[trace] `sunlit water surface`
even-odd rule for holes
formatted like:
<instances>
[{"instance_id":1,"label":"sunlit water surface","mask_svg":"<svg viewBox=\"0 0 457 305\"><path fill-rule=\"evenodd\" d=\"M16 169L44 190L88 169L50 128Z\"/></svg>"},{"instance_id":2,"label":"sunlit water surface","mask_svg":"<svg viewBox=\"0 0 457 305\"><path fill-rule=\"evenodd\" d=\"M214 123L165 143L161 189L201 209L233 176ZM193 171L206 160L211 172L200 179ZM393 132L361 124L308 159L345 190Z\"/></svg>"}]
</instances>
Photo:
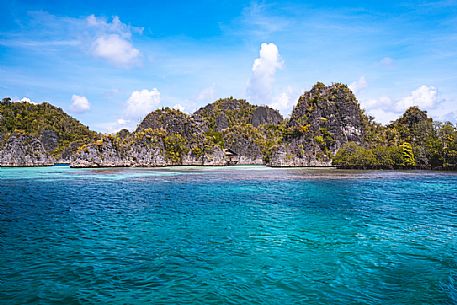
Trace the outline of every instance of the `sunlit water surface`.
<instances>
[{"instance_id":1,"label":"sunlit water surface","mask_svg":"<svg viewBox=\"0 0 457 305\"><path fill-rule=\"evenodd\" d=\"M60 303L65 304L140 304L144 303L251 304L457 304L457 175L452 173L426 172L391 172L387 171L355 172L330 169L272 169L264 167L182 167L155 169L71 169L67 167L42 168L0 168L0 304Z\"/></svg>"}]
</instances>

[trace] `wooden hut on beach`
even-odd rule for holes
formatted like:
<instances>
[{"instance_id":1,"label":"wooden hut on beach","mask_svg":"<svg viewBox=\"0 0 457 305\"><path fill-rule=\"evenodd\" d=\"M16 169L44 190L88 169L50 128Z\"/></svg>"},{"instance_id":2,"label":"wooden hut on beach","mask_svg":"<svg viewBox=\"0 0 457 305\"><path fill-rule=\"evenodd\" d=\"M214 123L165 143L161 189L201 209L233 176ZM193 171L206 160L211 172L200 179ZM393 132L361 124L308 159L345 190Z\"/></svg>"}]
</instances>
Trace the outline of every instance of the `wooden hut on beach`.
<instances>
[{"instance_id":1,"label":"wooden hut on beach","mask_svg":"<svg viewBox=\"0 0 457 305\"><path fill-rule=\"evenodd\" d=\"M225 161L225 165L234 165L238 163L239 159L238 154L236 154L233 150L229 149L224 149Z\"/></svg>"}]
</instances>

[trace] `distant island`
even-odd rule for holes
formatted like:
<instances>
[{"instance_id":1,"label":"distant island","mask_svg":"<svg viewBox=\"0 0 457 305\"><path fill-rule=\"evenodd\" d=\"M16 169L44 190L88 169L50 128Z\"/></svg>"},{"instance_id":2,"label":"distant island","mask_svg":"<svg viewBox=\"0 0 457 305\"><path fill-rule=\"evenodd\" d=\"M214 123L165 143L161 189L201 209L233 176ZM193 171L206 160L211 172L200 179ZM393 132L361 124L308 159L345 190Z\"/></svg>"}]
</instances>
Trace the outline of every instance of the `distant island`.
<instances>
[{"instance_id":1,"label":"distant island","mask_svg":"<svg viewBox=\"0 0 457 305\"><path fill-rule=\"evenodd\" d=\"M189 115L176 109L162 108L148 114L133 133L124 129L115 134L102 134L94 132L60 109L48 103L36 104L25 102L12 102L10 98L3 98L0 104L0 166L46 166L58 163L67 163L74 167L151 167L177 165L210 165L261 164L276 167L313 166L332 166L355 169L457 169L457 129L451 122L435 122L417 107L411 107L399 118L386 126L377 123L362 110L355 96L345 84L337 83L327 86L319 82L298 99L290 118L284 119L278 111L266 106L257 106L233 97L220 99Z\"/></svg>"}]
</instances>

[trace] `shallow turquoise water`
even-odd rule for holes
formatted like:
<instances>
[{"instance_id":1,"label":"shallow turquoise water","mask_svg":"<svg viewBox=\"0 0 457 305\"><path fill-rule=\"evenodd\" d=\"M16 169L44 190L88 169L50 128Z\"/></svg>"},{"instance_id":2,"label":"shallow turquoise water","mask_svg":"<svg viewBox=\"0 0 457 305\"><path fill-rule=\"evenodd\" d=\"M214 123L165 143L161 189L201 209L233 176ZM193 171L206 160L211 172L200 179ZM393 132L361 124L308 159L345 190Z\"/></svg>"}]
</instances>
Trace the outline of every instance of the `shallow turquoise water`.
<instances>
[{"instance_id":1,"label":"shallow turquoise water","mask_svg":"<svg viewBox=\"0 0 457 305\"><path fill-rule=\"evenodd\" d=\"M452 173L422 172L355 172L326 169L270 169L263 167L133 169L71 169L67 167L43 168L0 168L0 303L13 304L57 303L66 304L159 304L163 303L234 304L457 304L457 175Z\"/></svg>"}]
</instances>

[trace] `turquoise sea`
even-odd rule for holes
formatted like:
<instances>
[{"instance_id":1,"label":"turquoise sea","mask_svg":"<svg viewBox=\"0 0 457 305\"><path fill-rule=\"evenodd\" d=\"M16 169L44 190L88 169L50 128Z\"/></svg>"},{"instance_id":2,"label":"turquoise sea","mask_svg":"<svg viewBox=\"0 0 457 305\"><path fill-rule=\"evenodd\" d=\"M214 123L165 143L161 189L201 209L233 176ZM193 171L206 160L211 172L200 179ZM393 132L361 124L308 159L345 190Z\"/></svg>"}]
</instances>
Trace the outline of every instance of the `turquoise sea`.
<instances>
[{"instance_id":1,"label":"turquoise sea","mask_svg":"<svg viewBox=\"0 0 457 305\"><path fill-rule=\"evenodd\" d=\"M457 304L457 174L440 172L346 171L331 169L274 169L257 166L239 167L181 167L154 169L72 169L66 167L20 168L0 168L0 304L321 304Z\"/></svg>"}]
</instances>

